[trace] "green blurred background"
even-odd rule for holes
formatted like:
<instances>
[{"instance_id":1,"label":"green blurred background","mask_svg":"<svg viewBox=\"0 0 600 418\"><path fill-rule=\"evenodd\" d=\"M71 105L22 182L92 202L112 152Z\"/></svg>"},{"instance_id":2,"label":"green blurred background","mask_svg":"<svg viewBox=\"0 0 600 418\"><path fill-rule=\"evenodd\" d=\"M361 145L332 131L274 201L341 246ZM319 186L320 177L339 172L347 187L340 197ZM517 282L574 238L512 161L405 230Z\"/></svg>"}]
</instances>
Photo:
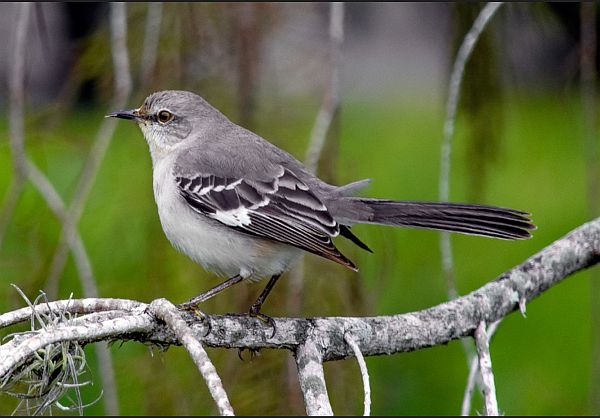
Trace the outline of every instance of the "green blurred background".
<instances>
[{"instance_id":1,"label":"green blurred background","mask_svg":"<svg viewBox=\"0 0 600 418\"><path fill-rule=\"evenodd\" d=\"M458 293L473 291L591 218L586 174L587 156L579 70L579 3L569 5L509 4L502 8L480 40L466 69L452 155L451 200L501 205L530 211L538 228L530 241L511 242L457 235L452 237ZM365 194L376 197L437 201L440 152L448 78L455 52L482 5L478 4L347 4L340 105L317 173L337 185L364 178L374 179ZM128 45L134 78L132 108L152 91L171 88L194 90L233 119L303 160L327 79L328 4L164 4L156 64L147 80L141 80L140 61L148 3L128 4ZM101 296L149 301L160 296L179 303L215 284L217 280L170 246L161 229L153 199L151 165L146 143L136 125L120 122L100 169L79 225ZM500 326L491 345L499 406L504 414L598 414L600 369L593 364L598 306L590 272L582 271L527 304L527 317L512 313ZM59 10L39 8L31 24L33 47L45 38L52 58L62 44L50 36L54 27L69 27L63 34L70 55L48 70L62 75L45 87L30 68L27 79L26 152L50 179L67 203L72 198L78 178L109 103L113 80L110 51L107 5L61 5ZM360 225L352 230L375 251L372 255L339 240L340 249L361 268L357 274L311 255L305 257L302 300L296 299L285 276L263 309L271 316L385 315L420 310L446 301L447 288L441 270L438 237L436 232ZM461 343L457 342L412 353L368 358L374 414L405 415L459 414L468 370ZM111 345L121 414L202 415L217 412L195 366L180 346L162 352L135 342ZM0 312L25 305L10 283L18 285L32 300L44 286L60 233L60 224L33 187L27 184L11 217L0 251ZM305 414L289 351L264 350L256 357L241 362L235 350L208 349L237 414ZM336 414L362 414L362 386L357 364L351 360L325 364L326 380ZM205 312L244 311L262 289L260 285L239 285L202 305ZM8 119L0 119L0 198L5 195L14 174L8 142ZM71 257L60 280L59 298L84 296ZM86 347L93 384L82 392L89 402L102 391L93 349ZM18 402L7 395L0 395L0 413L10 414ZM104 414L101 401L85 410L87 414ZM472 411L482 411L481 395L476 394ZM1 92L5 113L9 106L6 89ZM17 5L4 5L6 19ZM300 312L289 312L290 303L300 307ZM55 24L51 16L63 15Z\"/></svg>"}]
</instances>

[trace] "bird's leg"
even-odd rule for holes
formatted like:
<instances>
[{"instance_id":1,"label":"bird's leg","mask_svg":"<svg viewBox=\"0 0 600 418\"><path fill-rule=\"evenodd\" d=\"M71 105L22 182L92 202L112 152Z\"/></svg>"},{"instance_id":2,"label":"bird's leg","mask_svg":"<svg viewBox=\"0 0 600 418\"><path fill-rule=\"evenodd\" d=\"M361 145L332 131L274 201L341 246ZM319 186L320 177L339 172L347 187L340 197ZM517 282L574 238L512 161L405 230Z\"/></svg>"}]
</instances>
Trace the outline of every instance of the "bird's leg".
<instances>
[{"instance_id":1,"label":"bird's leg","mask_svg":"<svg viewBox=\"0 0 600 418\"><path fill-rule=\"evenodd\" d=\"M262 305L271 291L278 280L282 274L278 274L272 276L264 289L256 300L251 306L249 310L249 315L260 319L271 325L273 329L272 333L271 338L275 335L276 329L276 325L272 318L267 315L260 313Z\"/></svg>"},{"instance_id":2,"label":"bird's leg","mask_svg":"<svg viewBox=\"0 0 600 418\"><path fill-rule=\"evenodd\" d=\"M272 276L266 286L262 292L256 300L251 306L249 310L250 315L255 316L259 315L262 305L271 291L281 275L277 274Z\"/></svg>"},{"instance_id":3,"label":"bird's leg","mask_svg":"<svg viewBox=\"0 0 600 418\"><path fill-rule=\"evenodd\" d=\"M209 299L224 290L238 283L244 279L238 274L216 286L187 301L177 306L181 309L192 310L196 309L197 305Z\"/></svg>"}]
</instances>

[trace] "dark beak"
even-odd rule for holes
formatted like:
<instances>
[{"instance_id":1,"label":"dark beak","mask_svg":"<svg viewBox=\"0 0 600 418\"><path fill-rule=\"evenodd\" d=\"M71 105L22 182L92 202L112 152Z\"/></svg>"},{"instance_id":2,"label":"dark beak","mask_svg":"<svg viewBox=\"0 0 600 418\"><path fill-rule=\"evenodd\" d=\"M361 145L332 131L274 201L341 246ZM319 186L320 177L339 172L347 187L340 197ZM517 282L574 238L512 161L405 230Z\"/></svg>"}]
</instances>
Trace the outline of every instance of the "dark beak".
<instances>
[{"instance_id":1,"label":"dark beak","mask_svg":"<svg viewBox=\"0 0 600 418\"><path fill-rule=\"evenodd\" d=\"M139 116L138 109L130 109L128 110L121 110L110 113L105 116L106 117L112 117L130 120L135 120L139 118Z\"/></svg>"}]
</instances>

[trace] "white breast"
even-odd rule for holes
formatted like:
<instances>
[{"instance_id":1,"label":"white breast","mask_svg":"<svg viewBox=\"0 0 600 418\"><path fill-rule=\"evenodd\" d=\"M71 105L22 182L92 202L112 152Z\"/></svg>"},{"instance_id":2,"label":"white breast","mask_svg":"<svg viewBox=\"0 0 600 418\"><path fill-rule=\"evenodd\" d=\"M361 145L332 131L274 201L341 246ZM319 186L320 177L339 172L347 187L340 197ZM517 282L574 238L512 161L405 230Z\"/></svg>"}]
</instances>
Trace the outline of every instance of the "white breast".
<instances>
[{"instance_id":1,"label":"white breast","mask_svg":"<svg viewBox=\"0 0 600 418\"><path fill-rule=\"evenodd\" d=\"M238 274L245 278L255 280L281 273L289 268L292 263L300 256L301 250L291 246L257 238L235 231L216 220L210 219L190 209L179 193L171 171L175 155L170 155L154 161L153 174L154 193L163 230L173 246L200 264L207 270L226 277L232 277Z\"/></svg>"}]
</instances>

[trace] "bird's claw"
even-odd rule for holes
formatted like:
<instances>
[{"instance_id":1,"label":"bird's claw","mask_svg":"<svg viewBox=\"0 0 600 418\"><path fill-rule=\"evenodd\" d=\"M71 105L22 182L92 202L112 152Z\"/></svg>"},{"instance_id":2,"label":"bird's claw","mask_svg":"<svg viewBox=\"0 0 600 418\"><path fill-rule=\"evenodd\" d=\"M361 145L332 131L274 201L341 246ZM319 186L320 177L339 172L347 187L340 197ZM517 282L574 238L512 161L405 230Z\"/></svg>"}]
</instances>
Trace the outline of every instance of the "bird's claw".
<instances>
[{"instance_id":1,"label":"bird's claw","mask_svg":"<svg viewBox=\"0 0 600 418\"><path fill-rule=\"evenodd\" d=\"M260 312L260 306L252 305L249 310L248 314L249 316L254 317L271 326L272 328L272 333L270 337L268 338L273 338L275 335L277 329L276 326L275 322L272 317L269 316Z\"/></svg>"},{"instance_id":2,"label":"bird's claw","mask_svg":"<svg viewBox=\"0 0 600 418\"><path fill-rule=\"evenodd\" d=\"M204 337L208 336L211 333L212 327L209 315L206 314L199 309L197 305L184 303L177 305L178 309L190 312L190 313L199 318L202 322L206 324L207 330L203 336Z\"/></svg>"},{"instance_id":3,"label":"bird's claw","mask_svg":"<svg viewBox=\"0 0 600 418\"><path fill-rule=\"evenodd\" d=\"M237 352L238 356L241 361L245 361L245 360L242 355L242 354L244 350L248 350L250 353L250 359L248 360L252 361L256 356L260 355L260 349L250 348L238 348Z\"/></svg>"}]
</instances>

